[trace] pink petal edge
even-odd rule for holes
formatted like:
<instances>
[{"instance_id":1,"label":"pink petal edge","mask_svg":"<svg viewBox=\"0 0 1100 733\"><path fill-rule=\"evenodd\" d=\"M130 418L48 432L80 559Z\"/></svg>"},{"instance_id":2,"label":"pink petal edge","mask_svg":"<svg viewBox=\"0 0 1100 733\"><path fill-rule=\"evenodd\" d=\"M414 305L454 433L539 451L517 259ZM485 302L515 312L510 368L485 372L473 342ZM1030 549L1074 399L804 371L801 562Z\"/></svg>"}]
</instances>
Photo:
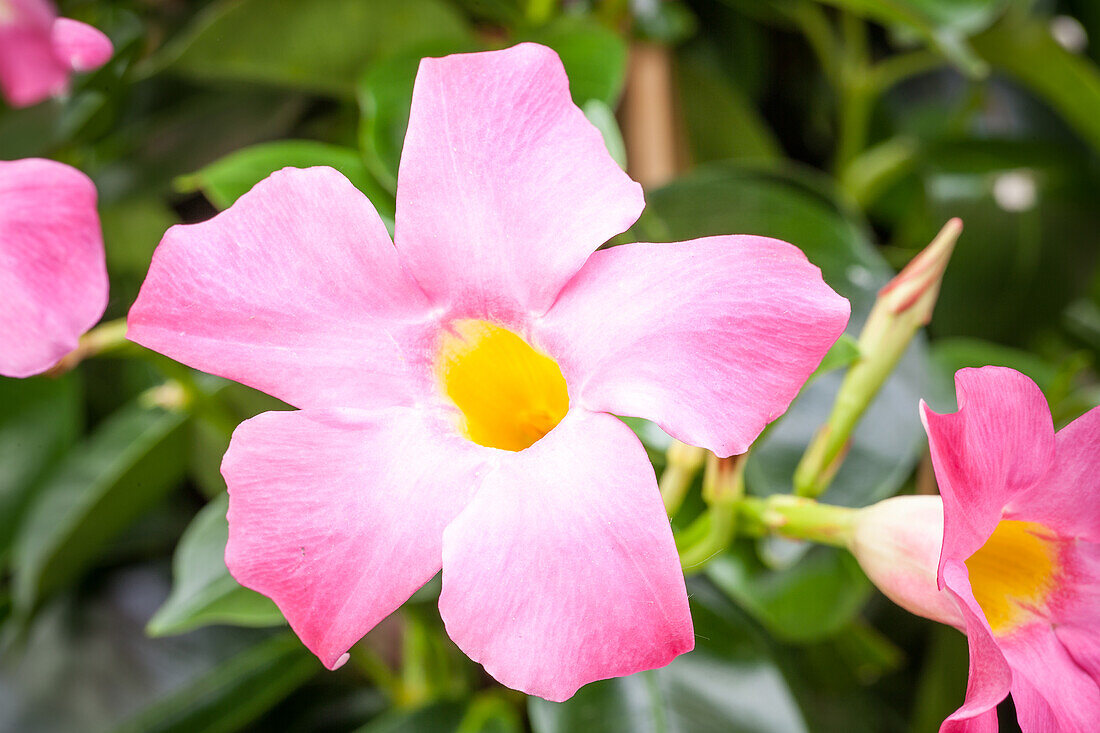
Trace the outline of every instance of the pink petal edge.
<instances>
[{"instance_id":1,"label":"pink petal edge","mask_svg":"<svg viewBox=\"0 0 1100 733\"><path fill-rule=\"evenodd\" d=\"M566 700L588 682L659 667L693 648L694 640L684 581L669 524L646 453L629 428L610 415L572 411L551 433L525 451L504 456L466 509L445 529L443 541L443 587L439 605L449 635L461 649L504 685L554 701Z\"/></svg>"},{"instance_id":2,"label":"pink petal edge","mask_svg":"<svg viewBox=\"0 0 1100 733\"><path fill-rule=\"evenodd\" d=\"M564 290L539 327L542 344L557 358L570 385L572 399L590 410L648 418L682 441L708 448L722 457L744 452L767 424L783 413L848 323L849 303L823 282L820 271L794 246L775 239L753 236L719 236L669 244L628 244L596 252Z\"/></svg>"},{"instance_id":3,"label":"pink petal edge","mask_svg":"<svg viewBox=\"0 0 1100 733\"><path fill-rule=\"evenodd\" d=\"M506 50L423 59L417 76L398 178L395 241L403 261L435 304L456 317L489 317L504 322L514 321L518 314L542 313L550 306L560 290L598 246L631 226L645 206L641 189L613 161L600 134L571 100L564 67L554 50L524 42Z\"/></svg>"},{"instance_id":4,"label":"pink petal edge","mask_svg":"<svg viewBox=\"0 0 1100 733\"><path fill-rule=\"evenodd\" d=\"M955 375L958 412L940 415L932 411L922 401L920 410L928 437L932 461L944 506L945 529L940 561L940 588L944 587L943 569L949 560L964 561L985 543L1002 517L1004 509L1015 497L1033 486L1048 470L1053 455L1054 433L1050 412L1043 394L1032 380L1012 369L991 366L977 369L961 369Z\"/></svg>"},{"instance_id":5,"label":"pink petal edge","mask_svg":"<svg viewBox=\"0 0 1100 733\"><path fill-rule=\"evenodd\" d=\"M109 61L114 52L110 39L95 27L78 21L66 18L58 18L53 24L51 34L53 48L57 57L67 65L69 69L78 72L88 72L98 69Z\"/></svg>"},{"instance_id":6,"label":"pink petal edge","mask_svg":"<svg viewBox=\"0 0 1100 733\"><path fill-rule=\"evenodd\" d=\"M0 374L11 377L25 377L45 371L78 345L79 337L99 321L108 303L108 283L102 236L97 209L97 192L91 180L75 168L50 160L28 159L0 162L0 285L0 364Z\"/></svg>"},{"instance_id":7,"label":"pink petal edge","mask_svg":"<svg viewBox=\"0 0 1100 733\"><path fill-rule=\"evenodd\" d=\"M376 412L346 409L267 412L239 425L221 467L229 490L229 537L225 558L230 572L243 585L273 598L305 645L331 670L342 663L349 648L440 570L442 530L466 504L477 487L487 459L496 453L451 434L443 423L419 411L399 408Z\"/></svg>"},{"instance_id":8,"label":"pink petal edge","mask_svg":"<svg viewBox=\"0 0 1100 733\"><path fill-rule=\"evenodd\" d=\"M437 328L421 291L403 269L383 223L366 197L338 172L326 166L306 169L285 168L262 181L227 210L205 223L172 227L164 236L129 317L128 338L187 365L252 386L299 407L344 407L379 408L414 403L433 388L428 363Z\"/></svg>"}]
</instances>

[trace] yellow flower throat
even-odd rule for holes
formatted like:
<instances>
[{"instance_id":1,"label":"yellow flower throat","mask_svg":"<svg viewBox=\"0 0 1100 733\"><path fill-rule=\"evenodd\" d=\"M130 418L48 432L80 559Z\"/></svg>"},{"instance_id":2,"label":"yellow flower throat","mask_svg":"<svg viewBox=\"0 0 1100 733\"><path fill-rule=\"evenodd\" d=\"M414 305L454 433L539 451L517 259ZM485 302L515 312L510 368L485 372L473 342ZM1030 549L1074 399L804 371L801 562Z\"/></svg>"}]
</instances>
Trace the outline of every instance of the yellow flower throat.
<instances>
[{"instance_id":1,"label":"yellow flower throat","mask_svg":"<svg viewBox=\"0 0 1100 733\"><path fill-rule=\"evenodd\" d=\"M436 374L443 392L461 412L459 431L471 441L484 446L513 451L523 450L533 444L556 426L567 413L569 402L565 380L556 362L532 347L513 331L484 321L471 319L455 321L443 335L436 360Z\"/></svg>"},{"instance_id":2,"label":"yellow flower throat","mask_svg":"<svg viewBox=\"0 0 1100 733\"><path fill-rule=\"evenodd\" d=\"M974 596L984 612L994 634L1004 634L1042 613L1045 602L1054 586L1058 567L1057 559L1058 547L1050 538L1051 534L1042 524L1012 520L1002 520L984 545L966 561Z\"/></svg>"}]
</instances>

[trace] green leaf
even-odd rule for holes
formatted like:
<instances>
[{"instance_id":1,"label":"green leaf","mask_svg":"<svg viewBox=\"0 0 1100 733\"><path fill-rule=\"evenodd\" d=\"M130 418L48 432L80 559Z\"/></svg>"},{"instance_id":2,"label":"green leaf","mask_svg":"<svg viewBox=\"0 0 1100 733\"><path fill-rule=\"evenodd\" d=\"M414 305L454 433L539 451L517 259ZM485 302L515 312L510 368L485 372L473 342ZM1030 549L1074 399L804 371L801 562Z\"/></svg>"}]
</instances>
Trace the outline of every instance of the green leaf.
<instances>
[{"instance_id":1,"label":"green leaf","mask_svg":"<svg viewBox=\"0 0 1100 733\"><path fill-rule=\"evenodd\" d=\"M1004 20L972 40L978 53L995 68L1011 76L1049 103L1078 133L1096 149L1100 151L1100 69L1086 57L1069 52L1054 40L1047 23L1018 14L1009 14Z\"/></svg>"},{"instance_id":2,"label":"green leaf","mask_svg":"<svg viewBox=\"0 0 1100 733\"><path fill-rule=\"evenodd\" d=\"M696 163L727 159L775 160L782 157L782 150L777 139L760 115L752 99L721 72L717 59L705 47L693 46L681 52L677 58L677 85L693 156Z\"/></svg>"},{"instance_id":3,"label":"green leaf","mask_svg":"<svg viewBox=\"0 0 1100 733\"><path fill-rule=\"evenodd\" d=\"M198 513L179 541L173 561L173 587L170 595L148 623L147 633L155 637L182 633L206 625L218 623L256 627L280 625L285 622L282 614L271 600L240 585L229 573L223 560L228 534L226 516L228 497L223 494L212 501Z\"/></svg>"},{"instance_id":4,"label":"green leaf","mask_svg":"<svg viewBox=\"0 0 1100 733\"><path fill-rule=\"evenodd\" d=\"M590 99L581 106L586 117L600 132L610 155L625 171L627 167L626 149L624 141L613 110L605 103L597 99Z\"/></svg>"},{"instance_id":5,"label":"green leaf","mask_svg":"<svg viewBox=\"0 0 1100 733\"><path fill-rule=\"evenodd\" d=\"M832 548L816 547L807 552L793 567L773 571L758 560L750 542L738 543L732 551L713 560L708 564L706 573L716 585L748 611L775 636L786 641L797 642L814 641L832 636L845 627L860 610L871 593L871 585L850 553Z\"/></svg>"},{"instance_id":6,"label":"green leaf","mask_svg":"<svg viewBox=\"0 0 1100 733\"><path fill-rule=\"evenodd\" d=\"M533 697L529 698L529 716L534 733L741 733L798 733L807 729L796 702L767 645L738 610L706 583L691 583L692 614L696 632L696 648L661 669L590 684L565 703L554 703Z\"/></svg>"},{"instance_id":7,"label":"green leaf","mask_svg":"<svg viewBox=\"0 0 1100 733\"><path fill-rule=\"evenodd\" d=\"M19 612L27 614L41 598L71 581L93 562L115 536L154 505L183 478L185 457L183 437L187 415L130 404L103 421L86 440L70 451L40 487L14 542L14 603Z\"/></svg>"},{"instance_id":8,"label":"green leaf","mask_svg":"<svg viewBox=\"0 0 1100 733\"><path fill-rule=\"evenodd\" d=\"M549 24L522 36L518 40L532 41L550 47L558 53L569 77L570 90L575 103L579 106L592 99L598 100L613 108L617 105L625 78L627 51L625 41L617 34L584 15L567 15L558 18Z\"/></svg>"},{"instance_id":9,"label":"green leaf","mask_svg":"<svg viewBox=\"0 0 1100 733\"><path fill-rule=\"evenodd\" d=\"M355 733L457 733L465 714L466 706L460 702L445 701L432 703L413 710L394 710L385 714L356 730Z\"/></svg>"},{"instance_id":10,"label":"green leaf","mask_svg":"<svg viewBox=\"0 0 1100 733\"><path fill-rule=\"evenodd\" d=\"M28 379L0 379L0 560L6 557L19 521L36 485L50 466L78 437L83 421L80 384L75 374L70 374L58 379L43 377Z\"/></svg>"},{"instance_id":11,"label":"green leaf","mask_svg":"<svg viewBox=\"0 0 1100 733\"><path fill-rule=\"evenodd\" d=\"M397 171L410 112L413 85L421 58L441 56L475 50L474 42L464 39L451 39L423 44L389 56L372 65L360 80L357 96L361 114L359 130L360 148L370 171L381 184L391 192L396 190Z\"/></svg>"},{"instance_id":12,"label":"green leaf","mask_svg":"<svg viewBox=\"0 0 1100 733\"><path fill-rule=\"evenodd\" d=\"M810 381L826 373L849 366L859 358L860 352L857 340L848 334L842 334L825 355L819 365L810 378Z\"/></svg>"},{"instance_id":13,"label":"green leaf","mask_svg":"<svg viewBox=\"0 0 1100 733\"><path fill-rule=\"evenodd\" d=\"M236 151L194 173L176 178L175 187L184 192L201 191L219 209L226 209L257 183L276 171L286 167L308 168L314 166L330 166L343 174L370 199L382 217L392 223L394 212L393 199L371 176L358 152L348 148L309 140L288 140L259 144Z\"/></svg>"},{"instance_id":14,"label":"green leaf","mask_svg":"<svg viewBox=\"0 0 1100 733\"><path fill-rule=\"evenodd\" d=\"M209 5L186 32L166 47L155 64L187 76L203 79L261 82L350 96L361 73L371 62L404 47L434 39L465 39L469 32L462 16L442 0L309 0L219 0Z\"/></svg>"},{"instance_id":15,"label":"green leaf","mask_svg":"<svg viewBox=\"0 0 1100 733\"><path fill-rule=\"evenodd\" d=\"M228 733L242 729L322 670L320 665L293 634L287 632L275 636L229 659L201 678L166 698L150 706L123 725L115 729L115 733Z\"/></svg>"},{"instance_id":16,"label":"green leaf","mask_svg":"<svg viewBox=\"0 0 1100 733\"><path fill-rule=\"evenodd\" d=\"M1004 11L1010 0L818 0L824 4L831 5L889 26L897 27L919 36L969 73L980 75L986 72L985 66L967 42L968 37L989 27Z\"/></svg>"}]
</instances>

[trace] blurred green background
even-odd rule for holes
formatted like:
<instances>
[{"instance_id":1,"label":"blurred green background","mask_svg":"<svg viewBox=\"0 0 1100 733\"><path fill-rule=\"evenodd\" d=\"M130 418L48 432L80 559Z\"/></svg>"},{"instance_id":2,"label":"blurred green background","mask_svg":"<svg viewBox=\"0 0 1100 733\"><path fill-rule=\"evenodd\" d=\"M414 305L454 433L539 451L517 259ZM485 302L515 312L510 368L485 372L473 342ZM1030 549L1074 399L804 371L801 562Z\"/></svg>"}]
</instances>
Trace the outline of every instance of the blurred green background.
<instances>
[{"instance_id":1,"label":"blurred green background","mask_svg":"<svg viewBox=\"0 0 1100 733\"><path fill-rule=\"evenodd\" d=\"M853 336L881 286L953 215L967 222L928 333L917 340L858 428L850 455L824 500L858 507L899 492L934 490L916 402L953 410L951 375L957 367L996 363L1021 369L1044 388L1059 426L1100 401L1095 368L1100 352L1100 198L1100 4L1091 0L613 0L602 2L539 0L70 0L60 13L92 23L112 36L117 54L105 68L78 79L69 98L18 111L0 107L0 160L45 155L91 174L98 187L112 288L107 318L125 317L165 228L210 217L272 171L284 166L333 165L360 187L392 225L397 166L418 58L537 41L557 49L569 71L574 99L603 133L612 152L647 189L648 211L624 239L675 240L716 233L765 233L799 245L853 305ZM431 583L352 651L352 663L327 673L290 633L271 602L238 586L223 568L225 495L218 465L235 423L279 403L243 387L198 374L135 347L85 363L66 376L0 381L0 730L27 733L71 731L568 732L920 733L933 730L962 700L967 673L965 639L958 633L906 615L875 592L849 555L783 541L743 539L688 579L699 647L664 669L588 686L566 704L547 703L498 687L447 640L434 605L439 586ZM831 406L840 371L818 377L754 451L746 470L751 494L789 493L795 462ZM632 420L660 471L668 439L652 425ZM701 506L695 494L675 523L681 528ZM1007 702L1001 729L1017 729Z\"/></svg>"}]
</instances>

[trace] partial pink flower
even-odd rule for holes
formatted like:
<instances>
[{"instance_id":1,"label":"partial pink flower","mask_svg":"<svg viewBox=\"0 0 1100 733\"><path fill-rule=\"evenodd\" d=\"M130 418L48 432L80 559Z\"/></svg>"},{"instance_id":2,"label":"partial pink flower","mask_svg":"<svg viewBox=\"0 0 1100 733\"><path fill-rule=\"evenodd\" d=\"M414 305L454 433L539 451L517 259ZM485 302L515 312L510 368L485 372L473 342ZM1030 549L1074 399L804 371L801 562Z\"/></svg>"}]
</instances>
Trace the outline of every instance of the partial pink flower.
<instances>
[{"instance_id":1,"label":"partial pink flower","mask_svg":"<svg viewBox=\"0 0 1100 733\"><path fill-rule=\"evenodd\" d=\"M113 54L112 44L104 34L91 26L74 20L56 17L53 5L47 0L0 0L0 90L9 103L17 107L29 106L66 91L71 73L91 71L105 64Z\"/></svg>"},{"instance_id":2,"label":"partial pink flower","mask_svg":"<svg viewBox=\"0 0 1100 733\"><path fill-rule=\"evenodd\" d=\"M96 206L97 197L94 185L81 171L51 160L29 159L14 161L0 161L0 375L21 378L45 371L77 346L79 337L99 320L107 305L108 285L102 236Z\"/></svg>"},{"instance_id":3,"label":"partial pink flower","mask_svg":"<svg viewBox=\"0 0 1100 733\"><path fill-rule=\"evenodd\" d=\"M1029 378L1009 368L985 367L957 372L958 412L940 415L921 405L942 500L936 497L899 497L859 512L851 547L872 580L891 598L913 612L954 626L967 633L970 649L970 679L964 704L944 722L940 733L997 731L996 705L1011 692L1024 733L1083 733L1100 730L1100 408L1093 409L1056 434L1044 395Z\"/></svg>"},{"instance_id":4,"label":"partial pink flower","mask_svg":"<svg viewBox=\"0 0 1100 733\"><path fill-rule=\"evenodd\" d=\"M593 251L634 222L644 206L642 191L611 159L598 132L571 101L564 69L554 51L523 43L507 50L423 60L417 79L399 176L395 243L367 199L330 167L276 172L210 222L168 230L129 318L131 339L192 366L250 384L302 409L259 416L239 426L222 466L230 490L228 566L238 581L273 598L305 644L331 669L345 661L348 648L442 568L440 611L451 638L502 683L552 700L565 700L586 682L664 665L695 645L683 578L652 468L636 436L614 414L650 417L678 438L727 455L744 451L767 423L783 412L848 321L848 307L795 246L762 237L726 236L673 244L635 244Z\"/></svg>"}]
</instances>

